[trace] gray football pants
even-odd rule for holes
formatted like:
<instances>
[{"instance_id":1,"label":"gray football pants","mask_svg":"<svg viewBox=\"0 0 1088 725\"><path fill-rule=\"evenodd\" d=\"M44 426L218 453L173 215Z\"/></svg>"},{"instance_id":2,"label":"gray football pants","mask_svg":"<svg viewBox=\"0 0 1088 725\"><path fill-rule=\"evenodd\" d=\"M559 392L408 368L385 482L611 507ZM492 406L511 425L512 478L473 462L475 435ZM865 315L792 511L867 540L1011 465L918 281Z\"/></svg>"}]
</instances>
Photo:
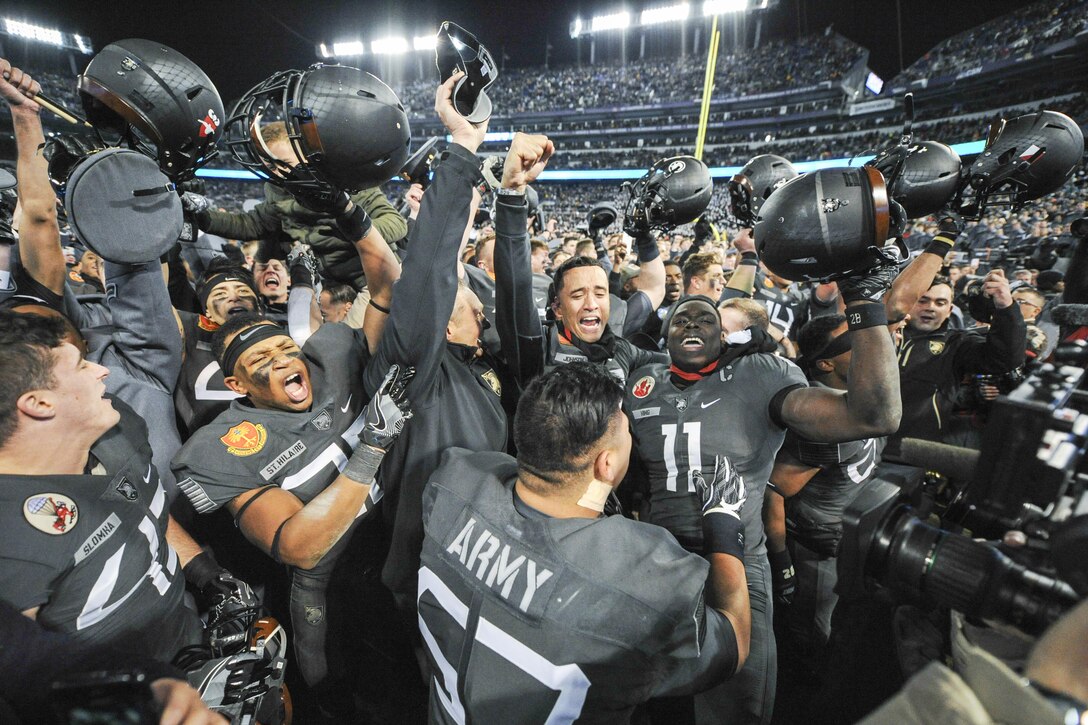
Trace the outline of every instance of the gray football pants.
<instances>
[{"instance_id":1,"label":"gray football pants","mask_svg":"<svg viewBox=\"0 0 1088 725\"><path fill-rule=\"evenodd\" d=\"M760 546L758 553L747 553L744 560L751 607L751 641L749 655L742 669L729 680L718 686L695 696L696 721L699 725L726 724L768 725L773 712L777 674L777 654L773 626L773 600L770 593L770 567L765 548Z\"/></svg>"}]
</instances>

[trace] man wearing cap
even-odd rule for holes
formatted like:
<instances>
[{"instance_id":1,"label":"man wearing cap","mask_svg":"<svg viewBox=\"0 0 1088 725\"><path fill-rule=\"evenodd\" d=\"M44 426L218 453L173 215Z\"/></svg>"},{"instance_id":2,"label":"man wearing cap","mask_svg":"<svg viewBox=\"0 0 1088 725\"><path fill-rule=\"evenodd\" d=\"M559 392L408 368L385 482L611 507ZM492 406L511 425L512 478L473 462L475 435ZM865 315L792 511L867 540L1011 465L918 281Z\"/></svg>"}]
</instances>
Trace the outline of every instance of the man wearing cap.
<instances>
[{"instance_id":1,"label":"man wearing cap","mask_svg":"<svg viewBox=\"0 0 1088 725\"><path fill-rule=\"evenodd\" d=\"M646 483L647 499L641 520L667 527L687 549L700 553L703 545L694 472L709 469L716 456L724 456L735 464L748 488L748 499L741 511L748 541L745 562L752 612L752 647L746 667L729 684L696 697L696 714L704 721L768 723L772 712L776 671L769 570L762 519L763 496L776 453L788 428L817 441L837 442L894 432L900 413L895 357L882 298L897 269L892 264L867 275L840 282L853 332L854 358L849 393L809 387L802 372L793 364L770 353L776 345L762 329L753 328L725 337L715 300L700 296L681 298L665 326L672 365L657 364L633 371L627 380L625 405L632 419L637 454Z\"/></svg>"}]
</instances>

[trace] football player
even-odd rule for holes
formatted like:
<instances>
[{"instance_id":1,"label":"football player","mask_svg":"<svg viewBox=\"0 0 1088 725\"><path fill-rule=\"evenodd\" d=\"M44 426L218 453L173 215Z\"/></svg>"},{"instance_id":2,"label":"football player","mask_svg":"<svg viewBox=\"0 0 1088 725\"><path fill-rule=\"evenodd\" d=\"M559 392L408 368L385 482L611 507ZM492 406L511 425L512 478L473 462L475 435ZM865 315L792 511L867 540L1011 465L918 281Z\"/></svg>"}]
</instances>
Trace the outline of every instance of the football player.
<instances>
[{"instance_id":1,"label":"football player","mask_svg":"<svg viewBox=\"0 0 1088 725\"><path fill-rule=\"evenodd\" d=\"M667 527L688 550L703 550L695 472L707 470L716 456L725 456L737 466L748 488L747 502L741 513L749 545L745 560L753 613L752 650L744 671L728 685L696 698L697 712L711 707L714 717L729 722L768 722L772 711L776 664L771 620L770 579L761 514L764 488L787 428L816 441L836 442L887 434L897 428L900 412L895 357L882 299L897 270L890 264L870 274L839 282L847 306L854 352L848 392L809 387L799 367L770 353L776 346L763 330L753 327L726 340L715 301L704 297L687 297L678 302L666 326L671 365L657 364L632 372L627 385L626 406L632 416L636 449L648 482L648 497L642 520Z\"/></svg>"},{"instance_id":2,"label":"football player","mask_svg":"<svg viewBox=\"0 0 1088 725\"><path fill-rule=\"evenodd\" d=\"M199 547L170 519L167 494L152 461L145 422L123 403L105 396L107 369L84 358L70 325L60 317L24 314L0 310L0 510L5 534L0 544L0 593L4 600L48 629L63 632L88 645L115 646L168 661L183 647L201 642L201 621L183 602L185 583L182 569L201 557Z\"/></svg>"},{"instance_id":3,"label":"football player","mask_svg":"<svg viewBox=\"0 0 1088 725\"><path fill-rule=\"evenodd\" d=\"M430 721L436 723L475 722L626 722L635 706L653 697L689 693L733 675L745 661L749 635L749 611L743 563L744 538L739 516L745 485L727 459L718 459L697 482L708 558L685 552L665 530L618 516L602 516L604 503L627 469L631 448L629 424L621 408L623 391L604 367L578 361L539 376L524 393L513 425L518 459L499 453L450 450L426 487L423 511L426 531L418 589L419 622L431 667Z\"/></svg>"}]
</instances>

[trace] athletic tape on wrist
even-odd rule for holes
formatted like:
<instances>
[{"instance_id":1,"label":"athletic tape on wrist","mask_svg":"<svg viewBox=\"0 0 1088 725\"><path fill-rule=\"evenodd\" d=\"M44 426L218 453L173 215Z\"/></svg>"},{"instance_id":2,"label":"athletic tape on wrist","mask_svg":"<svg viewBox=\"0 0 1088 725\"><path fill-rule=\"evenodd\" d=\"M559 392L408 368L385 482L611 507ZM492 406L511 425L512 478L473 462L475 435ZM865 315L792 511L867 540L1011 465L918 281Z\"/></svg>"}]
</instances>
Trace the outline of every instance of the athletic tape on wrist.
<instances>
[{"instance_id":1,"label":"athletic tape on wrist","mask_svg":"<svg viewBox=\"0 0 1088 725\"><path fill-rule=\"evenodd\" d=\"M714 553L727 554L743 560L745 549L744 525L736 516L722 512L703 514L704 551L709 554Z\"/></svg>"},{"instance_id":2,"label":"athletic tape on wrist","mask_svg":"<svg viewBox=\"0 0 1088 725\"><path fill-rule=\"evenodd\" d=\"M385 452L364 444L358 447L349 459L342 472L345 477L360 484L371 484L384 457Z\"/></svg>"},{"instance_id":3,"label":"athletic tape on wrist","mask_svg":"<svg viewBox=\"0 0 1088 725\"><path fill-rule=\"evenodd\" d=\"M878 326L886 326L888 322L885 307L882 303L868 303L846 307L845 313L849 330L853 331Z\"/></svg>"},{"instance_id":4,"label":"athletic tape on wrist","mask_svg":"<svg viewBox=\"0 0 1088 725\"><path fill-rule=\"evenodd\" d=\"M373 224L372 220L363 208L356 204L351 211L336 218L335 223L342 234L351 242L355 242L364 238L370 230Z\"/></svg>"},{"instance_id":5,"label":"athletic tape on wrist","mask_svg":"<svg viewBox=\"0 0 1088 725\"><path fill-rule=\"evenodd\" d=\"M612 486L594 479L589 485L577 503L580 506L602 513L606 502L612 490Z\"/></svg>"},{"instance_id":6,"label":"athletic tape on wrist","mask_svg":"<svg viewBox=\"0 0 1088 725\"><path fill-rule=\"evenodd\" d=\"M943 258L953 247L955 243L956 234L949 235L947 232L939 232L926 246L923 251L925 253L932 253Z\"/></svg>"}]
</instances>

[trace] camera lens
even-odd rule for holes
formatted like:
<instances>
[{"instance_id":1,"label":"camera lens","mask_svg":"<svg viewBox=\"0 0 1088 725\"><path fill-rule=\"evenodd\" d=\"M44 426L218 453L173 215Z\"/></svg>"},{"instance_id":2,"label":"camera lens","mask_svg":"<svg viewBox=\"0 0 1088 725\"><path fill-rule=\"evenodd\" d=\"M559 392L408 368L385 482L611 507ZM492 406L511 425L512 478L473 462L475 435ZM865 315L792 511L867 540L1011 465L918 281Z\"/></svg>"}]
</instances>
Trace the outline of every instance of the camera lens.
<instances>
[{"instance_id":1,"label":"camera lens","mask_svg":"<svg viewBox=\"0 0 1088 725\"><path fill-rule=\"evenodd\" d=\"M910 508L904 506L890 516L882 532L875 539L868 563L883 572L882 583L902 595L943 605L972 616L997 619L1010 623L1029 633L1040 633L1079 600L1076 594L1066 583L1034 572L1014 561L993 546L934 527L914 516Z\"/></svg>"}]
</instances>

